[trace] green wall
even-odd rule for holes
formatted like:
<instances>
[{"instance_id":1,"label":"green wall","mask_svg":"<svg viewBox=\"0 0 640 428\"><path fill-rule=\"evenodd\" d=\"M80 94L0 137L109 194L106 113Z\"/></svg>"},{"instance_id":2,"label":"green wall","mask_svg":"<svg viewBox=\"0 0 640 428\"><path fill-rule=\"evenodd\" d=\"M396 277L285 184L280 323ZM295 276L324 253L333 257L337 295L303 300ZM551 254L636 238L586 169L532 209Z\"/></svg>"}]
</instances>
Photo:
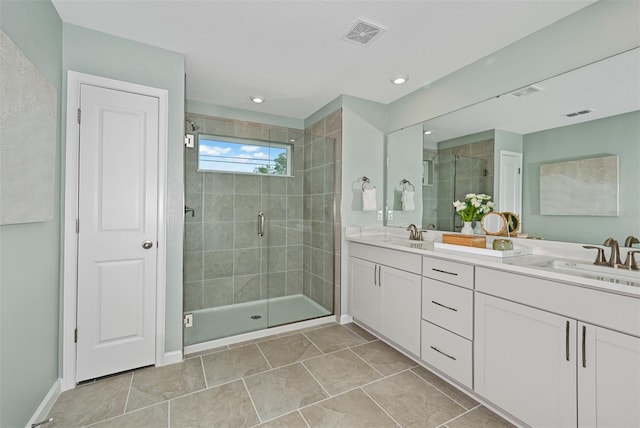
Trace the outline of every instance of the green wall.
<instances>
[{"instance_id":1,"label":"green wall","mask_svg":"<svg viewBox=\"0 0 640 428\"><path fill-rule=\"evenodd\" d=\"M0 427L25 426L58 377L59 307L60 277L59 262L61 238L60 191L61 139L58 125L56 144L55 204L53 221L0 226ZM49 0L15 1L1 0L0 5L0 27L51 82L58 92L58 117L61 111L60 97L62 90L61 62L62 54L62 22Z\"/></svg>"},{"instance_id":2,"label":"green wall","mask_svg":"<svg viewBox=\"0 0 640 428\"><path fill-rule=\"evenodd\" d=\"M65 83L67 70L100 76L168 90L169 96L168 112L169 116L167 183L168 181L166 216L167 223L166 312L165 351L170 352L182 351L182 263L183 233L183 144L184 122L184 82L185 70L184 55L69 24L63 24L63 65Z\"/></svg>"},{"instance_id":3,"label":"green wall","mask_svg":"<svg viewBox=\"0 0 640 428\"><path fill-rule=\"evenodd\" d=\"M304 129L304 120L282 116L240 109L212 104L201 101L191 100L187 100L186 107L187 112L244 121L253 122L298 129Z\"/></svg>"},{"instance_id":4,"label":"green wall","mask_svg":"<svg viewBox=\"0 0 640 428\"><path fill-rule=\"evenodd\" d=\"M545 239L600 244L610 236L622 242L628 235L640 236L640 202L638 186L640 182L640 112L636 111L612 117L525 135L523 146L523 228L530 234L544 237ZM604 154L614 154L619 156L619 184L620 217L561 216L541 216L539 196L539 169L541 164L597 156Z\"/></svg>"}]
</instances>

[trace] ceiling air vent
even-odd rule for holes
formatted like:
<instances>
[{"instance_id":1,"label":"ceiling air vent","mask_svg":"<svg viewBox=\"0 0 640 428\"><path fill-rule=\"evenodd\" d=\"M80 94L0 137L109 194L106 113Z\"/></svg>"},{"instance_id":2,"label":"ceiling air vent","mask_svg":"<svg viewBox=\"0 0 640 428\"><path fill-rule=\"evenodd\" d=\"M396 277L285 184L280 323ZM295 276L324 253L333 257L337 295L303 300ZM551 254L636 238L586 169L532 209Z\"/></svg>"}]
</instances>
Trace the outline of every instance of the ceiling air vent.
<instances>
[{"instance_id":1,"label":"ceiling air vent","mask_svg":"<svg viewBox=\"0 0 640 428\"><path fill-rule=\"evenodd\" d=\"M539 92L543 91L544 89L538 86L534 85L530 85L530 86L525 87L510 93L510 95L520 98L523 97Z\"/></svg>"},{"instance_id":2,"label":"ceiling air vent","mask_svg":"<svg viewBox=\"0 0 640 428\"><path fill-rule=\"evenodd\" d=\"M373 24L362 19L359 19L350 25L343 38L348 41L364 46L368 45L371 41L386 30L380 26Z\"/></svg>"},{"instance_id":3,"label":"ceiling air vent","mask_svg":"<svg viewBox=\"0 0 640 428\"><path fill-rule=\"evenodd\" d=\"M593 109L586 109L579 111L570 113L565 115L565 116L570 118L573 117L586 114L593 112Z\"/></svg>"}]
</instances>

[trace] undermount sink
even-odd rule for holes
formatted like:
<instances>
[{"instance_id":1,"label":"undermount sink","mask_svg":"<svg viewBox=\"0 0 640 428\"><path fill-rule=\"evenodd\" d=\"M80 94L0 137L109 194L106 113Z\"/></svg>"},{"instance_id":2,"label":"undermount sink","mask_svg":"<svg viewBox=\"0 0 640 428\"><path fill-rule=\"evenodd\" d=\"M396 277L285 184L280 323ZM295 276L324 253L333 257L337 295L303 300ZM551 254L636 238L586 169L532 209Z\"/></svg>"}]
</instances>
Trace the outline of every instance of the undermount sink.
<instances>
[{"instance_id":1,"label":"undermount sink","mask_svg":"<svg viewBox=\"0 0 640 428\"><path fill-rule=\"evenodd\" d=\"M607 266L603 266L592 264L575 262L560 260L553 260L548 262L534 264L532 265L549 270L581 276L587 278L633 286L640 286L640 271L630 270L622 268L614 268Z\"/></svg>"}]
</instances>

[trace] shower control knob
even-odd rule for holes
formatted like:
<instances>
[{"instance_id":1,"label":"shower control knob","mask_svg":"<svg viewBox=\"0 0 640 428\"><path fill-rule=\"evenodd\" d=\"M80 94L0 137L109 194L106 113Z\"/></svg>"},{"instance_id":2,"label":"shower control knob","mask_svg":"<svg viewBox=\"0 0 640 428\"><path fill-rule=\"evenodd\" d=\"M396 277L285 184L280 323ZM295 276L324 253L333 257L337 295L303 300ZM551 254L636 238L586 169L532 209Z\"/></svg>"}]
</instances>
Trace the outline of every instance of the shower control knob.
<instances>
[{"instance_id":1,"label":"shower control knob","mask_svg":"<svg viewBox=\"0 0 640 428\"><path fill-rule=\"evenodd\" d=\"M153 242L149 240L147 240L142 243L142 247L145 249L149 249L152 248L153 244Z\"/></svg>"}]
</instances>

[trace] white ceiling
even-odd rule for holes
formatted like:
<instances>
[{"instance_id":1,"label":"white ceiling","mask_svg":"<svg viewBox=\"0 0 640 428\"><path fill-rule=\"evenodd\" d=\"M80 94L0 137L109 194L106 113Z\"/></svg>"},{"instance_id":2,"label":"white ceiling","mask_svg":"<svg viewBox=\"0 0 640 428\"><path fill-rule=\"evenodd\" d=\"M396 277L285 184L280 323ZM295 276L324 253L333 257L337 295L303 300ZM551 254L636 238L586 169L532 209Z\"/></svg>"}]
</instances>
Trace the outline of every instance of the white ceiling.
<instances>
[{"instance_id":1,"label":"white ceiling","mask_svg":"<svg viewBox=\"0 0 640 428\"><path fill-rule=\"evenodd\" d=\"M304 119L342 93L387 104L558 20L594 2L590 0L379 0L371 1L327 0L323 1L303 0L276 1L272 0L52 0L62 21L181 53L186 56L187 98L224 106ZM363 18L387 29L364 48L341 38L357 18ZM408 82L399 86L390 83L391 76L404 73L410 77ZM253 95L265 96L266 102L257 106L248 99Z\"/></svg>"},{"instance_id":2,"label":"white ceiling","mask_svg":"<svg viewBox=\"0 0 640 428\"><path fill-rule=\"evenodd\" d=\"M520 98L507 94L482 102L430 120L423 124L424 130L432 130L431 134L424 136L425 147L435 149L438 142L493 129L498 129L523 134L575 124L638 110L640 109L640 47L534 84L543 90ZM590 109L591 113L567 118L566 114Z\"/></svg>"}]
</instances>

